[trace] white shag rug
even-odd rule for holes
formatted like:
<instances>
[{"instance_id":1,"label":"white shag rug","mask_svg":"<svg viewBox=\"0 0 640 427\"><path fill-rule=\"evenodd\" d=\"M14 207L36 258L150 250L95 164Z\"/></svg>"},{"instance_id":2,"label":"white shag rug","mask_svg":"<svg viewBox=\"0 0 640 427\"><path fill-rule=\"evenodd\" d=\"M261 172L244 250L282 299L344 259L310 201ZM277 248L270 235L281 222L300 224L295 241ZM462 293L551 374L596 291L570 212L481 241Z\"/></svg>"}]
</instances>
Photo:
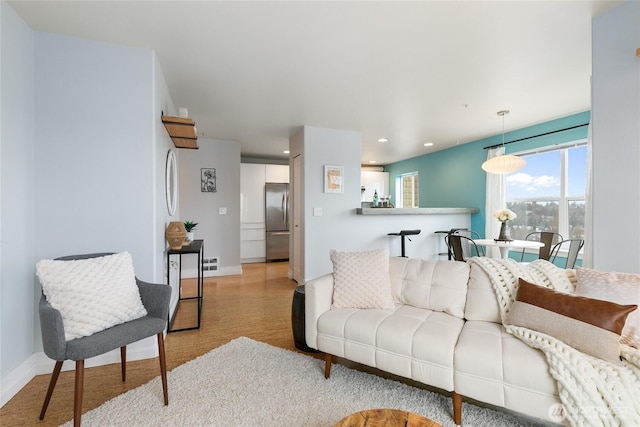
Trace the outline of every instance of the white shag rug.
<instances>
[{"instance_id":1,"label":"white shag rug","mask_svg":"<svg viewBox=\"0 0 640 427\"><path fill-rule=\"evenodd\" d=\"M143 385L119 396L84 414L81 421L84 426L173 426L330 427L351 413L374 408L393 408L411 411L436 421L446 427L454 427L451 398L339 365L333 365L329 380L324 379L324 361L242 337L232 341L168 372L169 404L166 408L162 402L162 388L159 376ZM470 404L465 402L463 406L463 423L464 427L537 426L546 424Z\"/></svg>"}]
</instances>

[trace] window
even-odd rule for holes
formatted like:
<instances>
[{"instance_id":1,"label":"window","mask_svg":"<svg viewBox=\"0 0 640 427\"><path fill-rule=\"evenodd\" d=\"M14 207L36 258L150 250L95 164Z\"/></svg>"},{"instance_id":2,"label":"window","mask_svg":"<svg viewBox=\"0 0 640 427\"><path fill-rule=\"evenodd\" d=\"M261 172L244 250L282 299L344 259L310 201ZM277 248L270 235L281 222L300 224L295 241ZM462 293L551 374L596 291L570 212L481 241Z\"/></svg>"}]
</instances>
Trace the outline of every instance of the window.
<instances>
[{"instance_id":1,"label":"window","mask_svg":"<svg viewBox=\"0 0 640 427\"><path fill-rule=\"evenodd\" d=\"M507 207L515 212L518 216L511 226L511 234L514 239L524 239L528 233L535 231L551 231L560 233L565 238L584 238L584 228L586 184L586 161L587 147L584 142L572 143L570 147L556 148L548 151L522 155L527 161L527 165L517 173L507 176Z\"/></svg>"},{"instance_id":2,"label":"window","mask_svg":"<svg viewBox=\"0 0 640 427\"><path fill-rule=\"evenodd\" d=\"M409 173L397 176L396 181L396 207L409 208L414 208L419 207L419 181L418 172Z\"/></svg>"}]
</instances>

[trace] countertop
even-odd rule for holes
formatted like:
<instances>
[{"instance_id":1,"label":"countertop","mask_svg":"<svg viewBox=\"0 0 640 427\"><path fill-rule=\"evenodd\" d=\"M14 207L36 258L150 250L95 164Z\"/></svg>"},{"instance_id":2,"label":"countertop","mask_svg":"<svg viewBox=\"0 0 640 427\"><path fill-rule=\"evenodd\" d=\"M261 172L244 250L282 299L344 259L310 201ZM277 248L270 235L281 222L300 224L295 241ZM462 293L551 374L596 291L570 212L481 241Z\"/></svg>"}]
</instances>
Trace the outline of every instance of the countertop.
<instances>
[{"instance_id":1,"label":"countertop","mask_svg":"<svg viewBox=\"0 0 640 427\"><path fill-rule=\"evenodd\" d=\"M356 214L359 215L432 215L455 214L473 214L479 212L479 208L356 208Z\"/></svg>"}]
</instances>

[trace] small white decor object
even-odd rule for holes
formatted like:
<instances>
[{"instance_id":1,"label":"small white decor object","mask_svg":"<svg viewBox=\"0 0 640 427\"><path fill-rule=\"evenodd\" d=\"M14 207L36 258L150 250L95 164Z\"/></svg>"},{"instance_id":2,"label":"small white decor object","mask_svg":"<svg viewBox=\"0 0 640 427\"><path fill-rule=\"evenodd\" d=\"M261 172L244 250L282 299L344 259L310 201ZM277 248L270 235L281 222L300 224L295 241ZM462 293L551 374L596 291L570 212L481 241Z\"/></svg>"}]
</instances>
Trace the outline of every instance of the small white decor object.
<instances>
[{"instance_id":1,"label":"small white decor object","mask_svg":"<svg viewBox=\"0 0 640 427\"><path fill-rule=\"evenodd\" d=\"M88 336L116 325L145 316L147 312L142 303L136 281L131 255L127 251L122 253L87 259L63 261L59 260L41 260L36 265L36 273L48 302L61 313L64 327L66 340Z\"/></svg>"}]
</instances>

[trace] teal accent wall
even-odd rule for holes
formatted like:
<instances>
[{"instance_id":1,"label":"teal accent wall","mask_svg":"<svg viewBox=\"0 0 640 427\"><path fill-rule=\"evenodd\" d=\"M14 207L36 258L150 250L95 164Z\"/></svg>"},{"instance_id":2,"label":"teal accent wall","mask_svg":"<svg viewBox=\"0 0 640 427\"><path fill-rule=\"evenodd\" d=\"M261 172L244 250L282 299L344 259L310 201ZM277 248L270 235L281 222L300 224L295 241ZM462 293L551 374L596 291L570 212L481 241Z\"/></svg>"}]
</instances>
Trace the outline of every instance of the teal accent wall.
<instances>
[{"instance_id":1,"label":"teal accent wall","mask_svg":"<svg viewBox=\"0 0 640 427\"><path fill-rule=\"evenodd\" d=\"M389 172L391 196L395 201L395 180L399 175L417 171L419 175L419 207L476 207L480 210L478 214L471 215L471 228L484 237L485 222L486 174L481 168L481 164L486 160L487 152L484 147L502 143L502 133L490 137L422 156L387 165L384 170ZM587 111L505 133L505 142L538 135L590 122L590 111ZM506 145L506 153L513 153L535 149L587 138L588 125L577 128Z\"/></svg>"}]
</instances>

